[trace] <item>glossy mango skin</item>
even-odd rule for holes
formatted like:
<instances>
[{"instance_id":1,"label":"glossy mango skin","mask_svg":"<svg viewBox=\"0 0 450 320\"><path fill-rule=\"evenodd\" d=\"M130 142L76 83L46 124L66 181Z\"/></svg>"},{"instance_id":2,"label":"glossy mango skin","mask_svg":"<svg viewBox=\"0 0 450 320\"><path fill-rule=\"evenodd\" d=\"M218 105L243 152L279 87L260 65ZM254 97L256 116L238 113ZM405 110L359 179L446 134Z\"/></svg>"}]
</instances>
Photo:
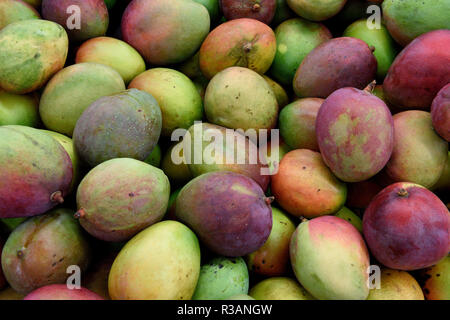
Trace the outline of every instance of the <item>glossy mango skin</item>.
<instances>
[{"instance_id":1,"label":"glossy mango skin","mask_svg":"<svg viewBox=\"0 0 450 320\"><path fill-rule=\"evenodd\" d=\"M437 263L447 255L450 249L450 212L441 200L434 194L422 186L412 183L400 182L391 185L382 190L371 202L364 214L363 221L363 233L371 252L378 261L389 268L403 270L415 270L429 267Z\"/></svg>"},{"instance_id":2,"label":"glossy mango skin","mask_svg":"<svg viewBox=\"0 0 450 320\"><path fill-rule=\"evenodd\" d=\"M294 91L298 97L307 97L326 98L339 88L351 87L362 89L375 79L377 67L377 62L369 46L363 41L359 39L348 37L341 37L332 39L321 44L311 51L303 60L296 72L293 82Z\"/></svg>"},{"instance_id":3,"label":"glossy mango skin","mask_svg":"<svg viewBox=\"0 0 450 320\"><path fill-rule=\"evenodd\" d=\"M226 141L227 129L223 127L207 123L198 123L190 127L188 131L189 138L185 135L183 141L184 158L187 162L188 167L191 174L196 177L208 172L223 171L231 171L245 175L256 181L265 192L269 184L270 176L262 171L265 169L268 171L267 165L263 165L259 153L258 146L252 141L238 132L233 132L232 144ZM227 163L226 156L228 151L234 154L237 160L242 152L244 155L242 163L237 163L237 161L231 161L234 163ZM208 138L215 135L222 137L222 141L213 142ZM218 152L208 152L213 145ZM200 155L202 158L202 163L196 163L196 159L200 159ZM251 156L258 152L256 160Z\"/></svg>"},{"instance_id":4,"label":"glossy mango skin","mask_svg":"<svg viewBox=\"0 0 450 320\"><path fill-rule=\"evenodd\" d=\"M79 210L83 210L80 218L80 224L92 235L104 241L122 241L127 240L143 229L161 220L166 212L170 193L170 187L168 179L161 170L138 160L127 158L118 158L104 162L90 171L81 182L77 191L77 205Z\"/></svg>"},{"instance_id":5,"label":"glossy mango skin","mask_svg":"<svg viewBox=\"0 0 450 320\"><path fill-rule=\"evenodd\" d=\"M92 38L104 35L108 29L109 21L108 11L105 2L102 0L43 0L41 9L43 18L47 20L53 21L65 27L71 41L83 41ZM67 12L69 7L73 5L78 5L80 17L80 28L70 28L69 23L72 19L68 18L75 12L69 10L70 14Z\"/></svg>"},{"instance_id":6,"label":"glossy mango skin","mask_svg":"<svg viewBox=\"0 0 450 320\"><path fill-rule=\"evenodd\" d=\"M429 109L433 100L440 89L450 82L450 65L448 62L450 59L450 30L437 30L429 32L418 37L402 50L397 56L390 68L383 84L383 88L387 98L391 103L400 108L407 109Z\"/></svg>"},{"instance_id":7,"label":"glossy mango skin","mask_svg":"<svg viewBox=\"0 0 450 320\"><path fill-rule=\"evenodd\" d=\"M0 218L26 217L44 213L55 206L68 194L73 174L72 163L68 154L58 142L45 133L33 128L22 126L1 126L0 131L0 199ZM55 197L56 193L60 196Z\"/></svg>"},{"instance_id":8,"label":"glossy mango skin","mask_svg":"<svg viewBox=\"0 0 450 320\"><path fill-rule=\"evenodd\" d=\"M309 20L316 21L321 21L329 19L335 15L345 6L346 0L316 0L312 1L308 0L286 0L291 9L299 15Z\"/></svg>"},{"instance_id":9,"label":"glossy mango skin","mask_svg":"<svg viewBox=\"0 0 450 320\"><path fill-rule=\"evenodd\" d=\"M383 169L391 156L394 145L394 125L391 113L385 103L380 99L368 92L352 88L343 88L332 93L325 101L319 110L316 121L316 134L320 150L325 162L337 177L346 182L359 182L369 179Z\"/></svg>"},{"instance_id":10,"label":"glossy mango skin","mask_svg":"<svg viewBox=\"0 0 450 320\"><path fill-rule=\"evenodd\" d=\"M247 294L249 287L249 276L247 266L245 262L241 257L231 258L218 257L209 261L201 267L200 276L192 300L222 300L238 294Z\"/></svg>"},{"instance_id":11,"label":"glossy mango skin","mask_svg":"<svg viewBox=\"0 0 450 320\"><path fill-rule=\"evenodd\" d=\"M446 84L438 93L434 99L431 108L431 114L432 118L433 126L437 133L448 142L450 142L450 84Z\"/></svg>"},{"instance_id":12,"label":"glossy mango skin","mask_svg":"<svg viewBox=\"0 0 450 320\"><path fill-rule=\"evenodd\" d=\"M38 108L39 104L39 98L37 93L18 95L0 89L0 125L22 125L32 127L38 127L41 121L40 120Z\"/></svg>"},{"instance_id":13,"label":"glossy mango skin","mask_svg":"<svg viewBox=\"0 0 450 320\"><path fill-rule=\"evenodd\" d=\"M365 300L369 294L369 290L367 286L369 261L369 255L363 239L359 231L348 222L340 218L332 216L324 216L300 223L291 239L290 254L292 266L299 282L317 299L358 300ZM328 270L333 270L332 274Z\"/></svg>"},{"instance_id":14,"label":"glossy mango skin","mask_svg":"<svg viewBox=\"0 0 450 320\"><path fill-rule=\"evenodd\" d=\"M182 62L195 54L209 31L210 25L210 20L208 10L202 5L190 0L174 0L170 1L162 0L147 1L143 0L133 0L127 7L122 17L122 21L121 28L124 41L125 41L138 50L148 63L155 65L164 65Z\"/></svg>"},{"instance_id":15,"label":"glossy mango skin","mask_svg":"<svg viewBox=\"0 0 450 320\"><path fill-rule=\"evenodd\" d=\"M220 0L220 7L226 19L230 20L242 18L248 18L258 20L267 24L270 24L275 14L277 4L275 0Z\"/></svg>"},{"instance_id":16,"label":"glossy mango skin","mask_svg":"<svg viewBox=\"0 0 450 320\"><path fill-rule=\"evenodd\" d=\"M445 0L428 1L416 0L401 1L391 0L385 0L382 4L383 17L390 33L397 42L403 46L407 45L417 37L427 32L439 29L450 29L450 24L447 13L450 11L450 4Z\"/></svg>"},{"instance_id":17,"label":"glossy mango skin","mask_svg":"<svg viewBox=\"0 0 450 320\"><path fill-rule=\"evenodd\" d=\"M202 242L214 252L221 255L230 257L243 256L256 250L262 246L269 236L272 225L272 217L270 205L266 198L262 189L255 181L244 175L226 171L218 171L204 174L192 180L183 187L176 200L176 218L191 227L196 233Z\"/></svg>"},{"instance_id":18,"label":"glossy mango skin","mask_svg":"<svg viewBox=\"0 0 450 320\"><path fill-rule=\"evenodd\" d=\"M25 2L18 0L4 0L0 2L0 30L9 24L18 21L26 20L31 19L39 19L40 17L39 13L30 5Z\"/></svg>"},{"instance_id":19,"label":"glossy mango skin","mask_svg":"<svg viewBox=\"0 0 450 320\"><path fill-rule=\"evenodd\" d=\"M199 61L201 70L204 76L209 79L213 78L219 72L227 68L235 66L248 68L260 74L264 74L269 68L275 56L276 46L276 39L273 30L265 24L257 20L245 18L241 18L223 23L209 33L202 45L200 49Z\"/></svg>"},{"instance_id":20,"label":"glossy mango skin","mask_svg":"<svg viewBox=\"0 0 450 320\"><path fill-rule=\"evenodd\" d=\"M65 283L68 276L67 268L72 265L80 266L81 272L85 271L90 261L91 251L85 234L73 216L73 210L59 208L44 215L31 218L24 222L11 233L4 247L2 254L2 266L5 276L12 288L20 293L26 294L40 287L51 284Z\"/></svg>"},{"instance_id":21,"label":"glossy mango skin","mask_svg":"<svg viewBox=\"0 0 450 320\"><path fill-rule=\"evenodd\" d=\"M381 270L380 283L380 289L375 288L370 290L367 300L424 300L424 295L418 282L408 272L384 268Z\"/></svg>"},{"instance_id":22,"label":"glossy mango skin","mask_svg":"<svg viewBox=\"0 0 450 320\"><path fill-rule=\"evenodd\" d=\"M93 102L102 97L118 93L126 89L122 78L118 72L111 68L105 65L94 63L81 63L69 66L60 71L47 83L41 97L39 108L41 118L45 126L50 130L67 135L71 137L77 121L82 114Z\"/></svg>"},{"instance_id":23,"label":"glossy mango skin","mask_svg":"<svg viewBox=\"0 0 450 320\"><path fill-rule=\"evenodd\" d=\"M160 108L156 100L148 93L135 89L131 89L114 95L103 97L97 100L86 109L78 120L73 133L74 143L79 154L89 165L95 166L105 161L116 158L132 158L143 161L149 156L159 140L162 126L162 117Z\"/></svg>"},{"instance_id":24,"label":"glossy mango skin","mask_svg":"<svg viewBox=\"0 0 450 320\"><path fill-rule=\"evenodd\" d=\"M53 285L44 286L37 289L31 292L25 296L23 300L104 300L101 296L87 289L82 287L78 289L69 289L66 284L51 284Z\"/></svg>"},{"instance_id":25,"label":"glossy mango skin","mask_svg":"<svg viewBox=\"0 0 450 320\"><path fill-rule=\"evenodd\" d=\"M285 277L271 277L260 282L253 286L250 291L249 295L256 300L315 300L298 282L293 279Z\"/></svg>"},{"instance_id":26,"label":"glossy mango skin","mask_svg":"<svg viewBox=\"0 0 450 320\"><path fill-rule=\"evenodd\" d=\"M425 278L423 286L423 291L427 300L450 300L450 256L447 256L435 265L422 271L421 274Z\"/></svg>"},{"instance_id":27,"label":"glossy mango skin","mask_svg":"<svg viewBox=\"0 0 450 320\"><path fill-rule=\"evenodd\" d=\"M191 230L181 223L174 221L162 221L142 231L130 240L122 249L113 264L109 276L109 294L113 300L190 300L193 294L200 274L200 250L197 237Z\"/></svg>"},{"instance_id":28,"label":"glossy mango skin","mask_svg":"<svg viewBox=\"0 0 450 320\"><path fill-rule=\"evenodd\" d=\"M0 46L2 49L0 53L0 87L9 92L17 94L21 94L28 93L41 88L55 73L62 69L65 63L68 51L68 39L67 34L61 26L53 22L38 19L23 21L18 21L7 26L0 31Z\"/></svg>"},{"instance_id":29,"label":"glossy mango skin","mask_svg":"<svg viewBox=\"0 0 450 320\"><path fill-rule=\"evenodd\" d=\"M301 217L312 218L323 215L332 214L338 211L344 204L346 199L347 189L346 185L335 176L325 164L321 157L320 153L305 149L297 149L286 154L281 161L278 173L271 178L271 190L277 202L281 207L294 216Z\"/></svg>"},{"instance_id":30,"label":"glossy mango skin","mask_svg":"<svg viewBox=\"0 0 450 320\"><path fill-rule=\"evenodd\" d=\"M417 110L412 110L399 113L393 116L394 122L394 146L392 155L384 170L388 177L394 182L410 182L419 184L427 188L431 188L438 181L444 170L446 164L448 153L448 143L437 134L432 125L432 119L429 112Z\"/></svg>"},{"instance_id":31,"label":"glossy mango skin","mask_svg":"<svg viewBox=\"0 0 450 320\"><path fill-rule=\"evenodd\" d=\"M261 248L246 256L247 265L249 270L258 274L269 276L280 276L285 274L288 269L289 263L289 247L290 239L295 230L296 226L292 220L288 216L288 215L278 208L272 207L272 219L273 217L272 229L268 239Z\"/></svg>"}]
</instances>

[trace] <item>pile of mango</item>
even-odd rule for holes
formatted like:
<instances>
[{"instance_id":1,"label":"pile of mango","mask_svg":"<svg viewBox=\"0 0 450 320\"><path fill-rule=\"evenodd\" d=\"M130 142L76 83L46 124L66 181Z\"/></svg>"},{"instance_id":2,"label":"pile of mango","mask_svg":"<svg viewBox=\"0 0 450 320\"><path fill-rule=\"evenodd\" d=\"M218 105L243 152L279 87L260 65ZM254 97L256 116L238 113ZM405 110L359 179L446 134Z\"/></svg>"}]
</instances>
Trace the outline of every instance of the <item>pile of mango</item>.
<instances>
[{"instance_id":1,"label":"pile of mango","mask_svg":"<svg viewBox=\"0 0 450 320\"><path fill-rule=\"evenodd\" d=\"M0 246L1 252L0 299L61 300L137 299L198 300L311 300L315 299L394 300L450 300L450 29L449 0L0 0ZM239 153L244 161L224 159Z\"/></svg>"}]
</instances>

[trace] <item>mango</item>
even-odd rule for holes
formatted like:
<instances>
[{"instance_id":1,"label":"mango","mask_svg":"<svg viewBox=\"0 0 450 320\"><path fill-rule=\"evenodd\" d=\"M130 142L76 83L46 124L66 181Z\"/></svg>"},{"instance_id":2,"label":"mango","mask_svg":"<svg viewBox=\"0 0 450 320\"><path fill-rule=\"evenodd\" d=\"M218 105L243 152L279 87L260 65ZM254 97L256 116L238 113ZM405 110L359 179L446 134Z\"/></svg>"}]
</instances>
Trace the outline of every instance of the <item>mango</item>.
<instances>
[{"instance_id":1,"label":"mango","mask_svg":"<svg viewBox=\"0 0 450 320\"><path fill-rule=\"evenodd\" d=\"M161 167L172 183L176 185L185 183L192 179L192 174L185 160L184 155L183 142L181 141L169 147L163 157ZM176 164L173 159L180 159Z\"/></svg>"},{"instance_id":2,"label":"mango","mask_svg":"<svg viewBox=\"0 0 450 320\"><path fill-rule=\"evenodd\" d=\"M289 7L296 13L300 16L309 20L316 21L321 21L326 20L332 17L338 13L344 6L347 0L291 0L287 0Z\"/></svg>"},{"instance_id":3,"label":"mango","mask_svg":"<svg viewBox=\"0 0 450 320\"><path fill-rule=\"evenodd\" d=\"M93 102L102 97L120 92L126 89L120 73L105 65L93 63L80 63L65 68L56 74L48 83L45 88L41 97L39 109L41 118L45 126L50 130L67 135L71 137L76 123L82 114Z\"/></svg>"},{"instance_id":4,"label":"mango","mask_svg":"<svg viewBox=\"0 0 450 320\"><path fill-rule=\"evenodd\" d=\"M427 300L450 300L450 256L447 256L435 265L422 271L422 272L425 277L425 279L423 287L423 291Z\"/></svg>"},{"instance_id":5,"label":"mango","mask_svg":"<svg viewBox=\"0 0 450 320\"><path fill-rule=\"evenodd\" d=\"M395 0L385 0L382 4L383 17L389 32L396 41L404 47L419 36L430 31L441 29L450 29L450 24L447 13L450 11L450 3L445 0L426 1L420 0L397 1Z\"/></svg>"},{"instance_id":6,"label":"mango","mask_svg":"<svg viewBox=\"0 0 450 320\"><path fill-rule=\"evenodd\" d=\"M432 187L439 179L443 172L447 160L448 152L448 143L438 135L433 129L431 116L429 112L414 110L402 112L394 115L394 147L392 156L386 166L385 171L389 177L395 182L412 182L428 188Z\"/></svg>"},{"instance_id":7,"label":"mango","mask_svg":"<svg viewBox=\"0 0 450 320\"><path fill-rule=\"evenodd\" d=\"M82 279L82 286L91 291L97 294L103 298L103 299L110 300L108 289L108 279L110 270L116 256L118 252L111 252L113 253L108 253L101 257L95 260L98 261L93 262L89 268L86 274Z\"/></svg>"},{"instance_id":8,"label":"mango","mask_svg":"<svg viewBox=\"0 0 450 320\"><path fill-rule=\"evenodd\" d=\"M204 244L214 252L221 255L234 257L248 254L260 248L268 238L272 227L272 218L270 204L270 199L266 198L262 189L255 181L246 176L232 172L221 171L204 174L192 180L181 189L176 201L176 217L194 230Z\"/></svg>"},{"instance_id":9,"label":"mango","mask_svg":"<svg viewBox=\"0 0 450 320\"><path fill-rule=\"evenodd\" d=\"M62 69L65 63L68 51L68 38L66 33L62 27L54 22L37 19L14 22L0 30L0 46L2 49L0 52L0 87L9 92L17 94L22 94L31 92L39 89L57 72Z\"/></svg>"},{"instance_id":10,"label":"mango","mask_svg":"<svg viewBox=\"0 0 450 320\"><path fill-rule=\"evenodd\" d=\"M277 26L284 21L295 17L296 15L290 8L287 3L287 0L276 0L276 7L275 14L272 20L272 24L273 26Z\"/></svg>"},{"instance_id":11,"label":"mango","mask_svg":"<svg viewBox=\"0 0 450 320\"><path fill-rule=\"evenodd\" d=\"M295 101L283 108L279 115L279 127L281 136L288 146L292 149L309 149L315 151L319 151L316 135L316 120L319 109L324 101L323 99L317 98L304 98Z\"/></svg>"},{"instance_id":12,"label":"mango","mask_svg":"<svg viewBox=\"0 0 450 320\"><path fill-rule=\"evenodd\" d=\"M278 173L271 177L271 190L277 202L281 207L294 216L311 218L323 215L336 213L345 203L347 190L345 183L339 181L325 164L321 157L320 153L305 149L298 149L292 151L285 155L281 161Z\"/></svg>"},{"instance_id":13,"label":"mango","mask_svg":"<svg viewBox=\"0 0 450 320\"><path fill-rule=\"evenodd\" d=\"M229 128L246 130L253 129L259 132L260 129L271 129L275 128L277 121L277 117L279 108L275 95L270 87L264 79L257 73L249 69L241 67L230 67L220 72L210 81L206 90L204 102L205 106L205 113L208 121L214 124Z\"/></svg>"},{"instance_id":14,"label":"mango","mask_svg":"<svg viewBox=\"0 0 450 320\"><path fill-rule=\"evenodd\" d=\"M371 202L365 211L363 218L363 233L371 252L378 261L388 268L403 270L415 270L429 267L437 263L447 255L450 249L450 213L443 202L433 193L420 185L406 182L399 182L384 188Z\"/></svg>"},{"instance_id":15,"label":"mango","mask_svg":"<svg viewBox=\"0 0 450 320\"><path fill-rule=\"evenodd\" d=\"M306 56L315 48L319 45L331 39L332 36L329 30L323 24L313 22L300 18L294 18L283 22L275 29L275 33L277 44L277 51L269 72L277 81L286 86L291 85L298 68Z\"/></svg>"},{"instance_id":16,"label":"mango","mask_svg":"<svg viewBox=\"0 0 450 320\"><path fill-rule=\"evenodd\" d=\"M248 18L258 20L269 25L272 20L275 14L276 7L277 3L276 0L220 0L220 7L226 19L230 20L242 18Z\"/></svg>"},{"instance_id":17,"label":"mango","mask_svg":"<svg viewBox=\"0 0 450 320\"><path fill-rule=\"evenodd\" d=\"M339 88L352 87L359 89L365 88L371 81L375 79L377 67L377 62L371 50L367 44L361 40L355 38L345 37L335 38L321 44L311 51L303 60L294 77L293 84L295 94L300 97L307 97L326 98Z\"/></svg>"},{"instance_id":18,"label":"mango","mask_svg":"<svg viewBox=\"0 0 450 320\"><path fill-rule=\"evenodd\" d=\"M127 7L122 17L122 22L121 29L124 41L136 48L148 63L154 65L164 65L182 62L195 54L209 31L210 25L210 19L208 11L205 6L190 0L157 0L151 1L133 0Z\"/></svg>"},{"instance_id":19,"label":"mango","mask_svg":"<svg viewBox=\"0 0 450 320\"><path fill-rule=\"evenodd\" d=\"M356 21L346 28L343 34L344 37L353 37L362 40L375 49L373 53L377 61L377 78L382 80L386 75L397 54L396 46L394 41L385 26L381 24L379 28L370 29L367 24L367 19L363 19Z\"/></svg>"},{"instance_id":20,"label":"mango","mask_svg":"<svg viewBox=\"0 0 450 320\"><path fill-rule=\"evenodd\" d=\"M450 190L450 150L448 153L447 161L444 167L444 169L440 177L436 183L430 188L433 192L433 190L441 191Z\"/></svg>"},{"instance_id":21,"label":"mango","mask_svg":"<svg viewBox=\"0 0 450 320\"><path fill-rule=\"evenodd\" d=\"M21 95L10 93L1 89L0 90L0 126L5 125L20 125L32 127L37 127L40 123L39 110L38 112L39 99L37 94L27 94Z\"/></svg>"},{"instance_id":22,"label":"mango","mask_svg":"<svg viewBox=\"0 0 450 320\"><path fill-rule=\"evenodd\" d=\"M268 239L261 248L246 256L247 265L249 270L255 273L267 276L279 276L284 274L287 272L289 264L289 247L290 239L296 228L296 226L286 213L279 209L272 206L272 217L273 221L272 225L272 229Z\"/></svg>"},{"instance_id":23,"label":"mango","mask_svg":"<svg viewBox=\"0 0 450 320\"><path fill-rule=\"evenodd\" d=\"M400 108L407 109L429 109L433 100L441 88L450 82L450 65L448 62L450 59L450 30L435 30L422 35L417 38L407 46L399 53L391 66L383 84L383 88L387 98L392 104Z\"/></svg>"},{"instance_id":24,"label":"mango","mask_svg":"<svg viewBox=\"0 0 450 320\"><path fill-rule=\"evenodd\" d=\"M256 300L254 299L248 295L246 294L238 294L233 296L232 296L227 299L228 300Z\"/></svg>"},{"instance_id":25,"label":"mango","mask_svg":"<svg viewBox=\"0 0 450 320\"><path fill-rule=\"evenodd\" d=\"M265 156L271 175L276 174L279 169L279 165L283 157L291 150L283 140L279 139L278 143L274 143L273 141L269 141L265 144L261 145L259 148L260 155ZM276 153L278 155L276 158Z\"/></svg>"},{"instance_id":26,"label":"mango","mask_svg":"<svg viewBox=\"0 0 450 320\"><path fill-rule=\"evenodd\" d=\"M22 299L26 296L17 292L13 289L11 287L7 287L7 288L0 291L0 300L24 300Z\"/></svg>"},{"instance_id":27,"label":"mango","mask_svg":"<svg viewBox=\"0 0 450 320\"><path fill-rule=\"evenodd\" d=\"M24 217L22 218L6 218L0 219L1 223L2 223L2 227L6 232L8 234L10 233L23 222L28 218Z\"/></svg>"},{"instance_id":28,"label":"mango","mask_svg":"<svg viewBox=\"0 0 450 320\"><path fill-rule=\"evenodd\" d=\"M105 241L122 241L127 240L143 229L161 220L167 209L170 192L169 180L161 170L138 160L126 158L120 158L107 161L92 169L82 180L77 191L77 204L78 210L76 215L79 219L81 226L88 232L95 237Z\"/></svg>"},{"instance_id":29,"label":"mango","mask_svg":"<svg viewBox=\"0 0 450 320\"><path fill-rule=\"evenodd\" d=\"M263 77L269 85L275 95L279 108L280 109L281 109L286 106L289 102L289 98L285 89L278 83L272 79L265 75L263 75Z\"/></svg>"},{"instance_id":30,"label":"mango","mask_svg":"<svg viewBox=\"0 0 450 320\"><path fill-rule=\"evenodd\" d=\"M316 120L316 136L323 159L337 177L346 182L359 182L369 179L383 169L390 158L394 147L394 125L391 113L386 105L382 100L371 94L370 87L363 91L355 88L345 88L337 90L328 97L319 110Z\"/></svg>"},{"instance_id":31,"label":"mango","mask_svg":"<svg viewBox=\"0 0 450 320\"><path fill-rule=\"evenodd\" d=\"M72 179L72 165L69 155L59 143L45 133L33 128L22 126L0 126L0 200L0 218L10 218L31 216L41 214L47 211L63 201L69 190Z\"/></svg>"},{"instance_id":32,"label":"mango","mask_svg":"<svg viewBox=\"0 0 450 320\"><path fill-rule=\"evenodd\" d=\"M362 233L362 222L361 218L352 211L346 207L344 205L335 215L335 216L345 220L352 224L358 231Z\"/></svg>"},{"instance_id":33,"label":"mango","mask_svg":"<svg viewBox=\"0 0 450 320\"><path fill-rule=\"evenodd\" d=\"M209 79L213 78L219 72L227 68L235 66L248 68L260 74L264 74L270 67L275 56L276 48L276 39L273 30L265 24L257 20L245 18L241 18L223 23L209 33L202 45L200 49L199 61L201 70L204 76Z\"/></svg>"},{"instance_id":34,"label":"mango","mask_svg":"<svg viewBox=\"0 0 450 320\"><path fill-rule=\"evenodd\" d=\"M434 99L432 103L431 109L431 113L433 126L439 135L447 141L450 142L450 84L448 84L442 88Z\"/></svg>"},{"instance_id":35,"label":"mango","mask_svg":"<svg viewBox=\"0 0 450 320\"><path fill-rule=\"evenodd\" d=\"M162 124L161 111L157 102L149 93L135 89L131 89L123 92L98 99L86 109L76 123L73 135L75 146L81 157L91 166L95 166L105 161L116 158L133 158L139 160L144 160L148 157L159 140Z\"/></svg>"},{"instance_id":36,"label":"mango","mask_svg":"<svg viewBox=\"0 0 450 320\"><path fill-rule=\"evenodd\" d=\"M3 249L1 262L6 279L13 289L22 294L28 293L40 287L52 284L64 283L69 275L66 271L69 266L77 265L83 273L89 264L91 252L86 237L78 223L73 217L73 211L66 209L57 209L40 216L30 218L11 233Z\"/></svg>"},{"instance_id":37,"label":"mango","mask_svg":"<svg viewBox=\"0 0 450 320\"><path fill-rule=\"evenodd\" d=\"M217 257L208 262L201 267L200 274L195 292L192 298L194 300L223 300L238 294L247 294L249 287L249 277L246 262L240 257L235 258Z\"/></svg>"},{"instance_id":38,"label":"mango","mask_svg":"<svg viewBox=\"0 0 450 320\"><path fill-rule=\"evenodd\" d=\"M31 5L36 8L39 8L41 4L42 0L22 0L22 1L27 3Z\"/></svg>"},{"instance_id":39,"label":"mango","mask_svg":"<svg viewBox=\"0 0 450 320\"><path fill-rule=\"evenodd\" d=\"M416 280L408 272L384 268L381 271L380 284L380 288L375 288L370 290L367 300L424 300L424 295L420 286Z\"/></svg>"},{"instance_id":40,"label":"mango","mask_svg":"<svg viewBox=\"0 0 450 320\"><path fill-rule=\"evenodd\" d=\"M208 11L210 17L211 23L212 24L216 22L219 18L220 12L219 0L193 0L193 1L203 5Z\"/></svg>"},{"instance_id":41,"label":"mango","mask_svg":"<svg viewBox=\"0 0 450 320\"><path fill-rule=\"evenodd\" d=\"M260 282L251 288L249 295L256 300L315 300L298 282L290 278L284 277L271 277Z\"/></svg>"},{"instance_id":42,"label":"mango","mask_svg":"<svg viewBox=\"0 0 450 320\"><path fill-rule=\"evenodd\" d=\"M109 21L108 11L105 2L102 0L43 0L41 9L42 15L44 19L56 22L65 28L71 41L83 41L92 38L104 35L108 29ZM70 10L70 6L77 6L78 11ZM71 16L78 13L79 25L76 25L77 21L76 17Z\"/></svg>"},{"instance_id":43,"label":"mango","mask_svg":"<svg viewBox=\"0 0 450 320\"><path fill-rule=\"evenodd\" d=\"M370 292L367 283L368 279L369 255L364 240L356 228L348 222L340 218L332 216L324 216L303 222L298 226L291 239L290 250L291 263L295 274L300 283L317 299L344 300L365 300Z\"/></svg>"},{"instance_id":44,"label":"mango","mask_svg":"<svg viewBox=\"0 0 450 320\"><path fill-rule=\"evenodd\" d=\"M268 166L262 163L261 157L259 153L258 146L250 139L238 132L232 131L220 126L213 125L208 123L197 123L190 127L188 131L189 135L185 135L183 141L184 158L187 162L190 171L194 177L196 177L208 172L223 171L229 171L239 173L248 176L257 182L263 190L267 190L270 178L267 173L263 171L265 167L268 172ZM232 155L231 159L227 159L228 154Z\"/></svg>"},{"instance_id":45,"label":"mango","mask_svg":"<svg viewBox=\"0 0 450 320\"><path fill-rule=\"evenodd\" d=\"M40 17L39 13L30 5L25 2L18 0L4 0L0 2L0 30L6 26L14 22L25 20L34 19L39 19Z\"/></svg>"},{"instance_id":46,"label":"mango","mask_svg":"<svg viewBox=\"0 0 450 320\"><path fill-rule=\"evenodd\" d=\"M143 161L155 167L160 167L162 155L160 146L157 143L154 148L150 155L145 159Z\"/></svg>"},{"instance_id":47,"label":"mango","mask_svg":"<svg viewBox=\"0 0 450 320\"><path fill-rule=\"evenodd\" d=\"M122 77L125 83L128 84L134 78L141 73L145 71L146 68L144 60L136 50L125 42L114 38L106 37L97 37L84 42L77 51L75 62L77 63L90 62L104 64L116 70Z\"/></svg>"},{"instance_id":48,"label":"mango","mask_svg":"<svg viewBox=\"0 0 450 320\"><path fill-rule=\"evenodd\" d=\"M0 267L0 289L3 289L7 284L2 268ZM3 239L0 239L0 256L3 249L4 242ZM1 266L1 255L0 257L0 264Z\"/></svg>"},{"instance_id":49,"label":"mango","mask_svg":"<svg viewBox=\"0 0 450 320\"><path fill-rule=\"evenodd\" d=\"M113 300L189 300L194 293L200 272L200 250L197 238L191 230L181 223L174 221L161 221L142 231L130 240L122 249L113 263L109 276L109 294Z\"/></svg>"},{"instance_id":50,"label":"mango","mask_svg":"<svg viewBox=\"0 0 450 320\"><path fill-rule=\"evenodd\" d=\"M146 92L152 95L156 100L161 108L162 116L162 136L170 136L175 129L180 128L188 129L193 124L195 120L201 120L203 115L202 100L196 88L190 79L180 72L172 69L164 68L153 68L139 75L130 83L129 88L135 88Z\"/></svg>"},{"instance_id":51,"label":"mango","mask_svg":"<svg viewBox=\"0 0 450 320\"><path fill-rule=\"evenodd\" d=\"M33 291L26 295L23 300L104 300L101 296L87 289L82 287L78 289L70 289L64 284L54 284L50 285L44 286Z\"/></svg>"}]
</instances>

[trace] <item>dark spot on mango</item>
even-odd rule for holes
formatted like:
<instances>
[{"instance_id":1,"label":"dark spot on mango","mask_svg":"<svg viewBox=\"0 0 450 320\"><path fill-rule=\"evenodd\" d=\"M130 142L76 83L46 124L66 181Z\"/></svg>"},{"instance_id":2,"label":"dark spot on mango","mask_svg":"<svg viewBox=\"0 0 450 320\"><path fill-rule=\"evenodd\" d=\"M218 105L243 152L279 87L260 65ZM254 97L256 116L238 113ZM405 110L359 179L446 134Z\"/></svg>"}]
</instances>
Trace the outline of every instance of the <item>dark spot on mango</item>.
<instances>
[{"instance_id":1,"label":"dark spot on mango","mask_svg":"<svg viewBox=\"0 0 450 320\"><path fill-rule=\"evenodd\" d=\"M221 265L220 263L218 266L219 269L222 269L223 267L222 263Z\"/></svg>"},{"instance_id":2,"label":"dark spot on mango","mask_svg":"<svg viewBox=\"0 0 450 320\"><path fill-rule=\"evenodd\" d=\"M134 197L134 193L132 191L130 194L129 192L129 197Z\"/></svg>"}]
</instances>

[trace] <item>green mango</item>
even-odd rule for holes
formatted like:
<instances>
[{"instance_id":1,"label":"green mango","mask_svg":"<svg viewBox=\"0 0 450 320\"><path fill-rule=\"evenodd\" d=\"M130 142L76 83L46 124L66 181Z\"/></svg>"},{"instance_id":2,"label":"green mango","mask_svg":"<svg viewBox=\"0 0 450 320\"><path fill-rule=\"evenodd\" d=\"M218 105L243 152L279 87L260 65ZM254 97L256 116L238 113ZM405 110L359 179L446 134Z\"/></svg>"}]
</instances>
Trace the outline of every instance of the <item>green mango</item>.
<instances>
[{"instance_id":1,"label":"green mango","mask_svg":"<svg viewBox=\"0 0 450 320\"><path fill-rule=\"evenodd\" d=\"M298 282L290 278L284 277L273 277L262 281L255 285L250 291L250 296L256 300L315 300Z\"/></svg>"},{"instance_id":2,"label":"green mango","mask_svg":"<svg viewBox=\"0 0 450 320\"><path fill-rule=\"evenodd\" d=\"M156 144L152 152L144 161L145 162L155 167L160 167L161 163L161 157L162 157L160 145Z\"/></svg>"},{"instance_id":3,"label":"green mango","mask_svg":"<svg viewBox=\"0 0 450 320\"><path fill-rule=\"evenodd\" d=\"M351 223L358 231L362 233L362 221L360 217L356 215L353 211L344 206L335 214L335 216L343 219Z\"/></svg>"},{"instance_id":4,"label":"green mango","mask_svg":"<svg viewBox=\"0 0 450 320\"><path fill-rule=\"evenodd\" d=\"M15 0L2 0L0 3L0 30L9 24L18 21L26 20L31 19L39 19L40 17L39 13L30 5L24 2Z\"/></svg>"},{"instance_id":5,"label":"green mango","mask_svg":"<svg viewBox=\"0 0 450 320\"><path fill-rule=\"evenodd\" d=\"M20 125L33 127L37 127L40 123L39 113L38 109L39 101L37 94L31 94L21 95L10 93L0 89L0 125Z\"/></svg>"},{"instance_id":6,"label":"green mango","mask_svg":"<svg viewBox=\"0 0 450 320\"><path fill-rule=\"evenodd\" d=\"M373 53L378 63L377 72L377 79L384 79L389 69L397 54L396 45L393 39L384 25L380 25L380 28L370 29L367 25L367 19L362 19L353 23L344 31L343 36L356 38L364 41L375 50Z\"/></svg>"},{"instance_id":7,"label":"green mango","mask_svg":"<svg viewBox=\"0 0 450 320\"><path fill-rule=\"evenodd\" d=\"M247 294L249 287L249 277L247 267L245 261L241 258L230 258L220 257L213 259L203 266L202 266L197 286L192 300L222 300L238 294Z\"/></svg>"}]
</instances>

